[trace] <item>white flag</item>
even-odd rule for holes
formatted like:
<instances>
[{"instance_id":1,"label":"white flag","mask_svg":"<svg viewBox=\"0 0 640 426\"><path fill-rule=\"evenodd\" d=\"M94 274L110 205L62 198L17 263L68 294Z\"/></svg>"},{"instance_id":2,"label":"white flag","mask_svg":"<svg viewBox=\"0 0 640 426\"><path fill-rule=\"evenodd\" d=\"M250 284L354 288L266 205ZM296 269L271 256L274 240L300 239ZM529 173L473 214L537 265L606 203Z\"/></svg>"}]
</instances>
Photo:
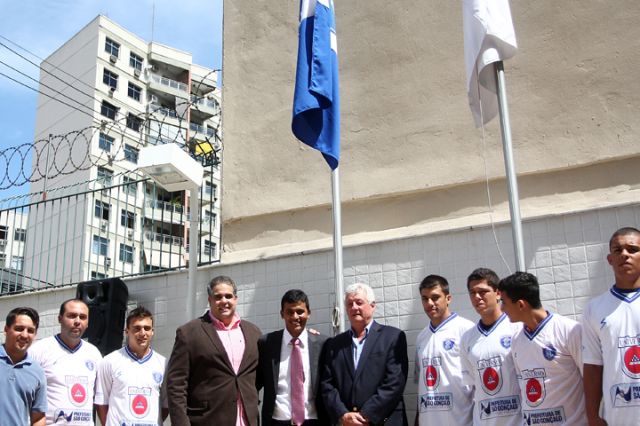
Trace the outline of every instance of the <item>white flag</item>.
<instances>
[{"instance_id":1,"label":"white flag","mask_svg":"<svg viewBox=\"0 0 640 426\"><path fill-rule=\"evenodd\" d=\"M498 114L497 89L493 67L487 67L492 63L505 60L514 56L517 50L517 44L508 0L463 0L463 17L464 47L469 103L477 128L491 120Z\"/></svg>"}]
</instances>

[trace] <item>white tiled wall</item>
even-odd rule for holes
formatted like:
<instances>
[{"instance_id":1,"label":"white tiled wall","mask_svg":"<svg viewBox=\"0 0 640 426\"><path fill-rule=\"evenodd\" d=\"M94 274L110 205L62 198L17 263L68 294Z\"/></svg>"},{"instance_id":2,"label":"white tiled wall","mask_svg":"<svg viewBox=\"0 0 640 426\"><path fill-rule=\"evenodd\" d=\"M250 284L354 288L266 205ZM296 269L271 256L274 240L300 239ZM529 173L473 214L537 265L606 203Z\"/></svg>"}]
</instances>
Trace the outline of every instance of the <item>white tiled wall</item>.
<instances>
[{"instance_id":1,"label":"white tiled wall","mask_svg":"<svg viewBox=\"0 0 640 426\"><path fill-rule=\"evenodd\" d=\"M379 322L399 327L407 332L410 359L412 360L416 335L428 323L418 297L417 286L425 275L434 273L447 277L452 289L454 310L471 319L477 319L467 300L465 289L466 277L474 268L482 266L492 268L502 277L509 273L507 265L514 265L510 226L506 225L495 226L495 235L491 227L469 229L348 248L344 250L344 286L356 282L368 283L374 288L377 300L376 318ZM603 291L612 284L612 275L605 259L610 235L619 227L640 225L640 204L526 221L523 226L527 268L540 280L543 303L549 310L578 318L589 298ZM205 283L214 276L222 274L232 276L239 286L239 311L241 316L255 323L265 332L280 328L279 305L282 294L290 288L300 288L310 295L312 314L309 324L324 333L330 333L330 315L335 298L333 291L333 254L327 251L208 268L199 270L197 310L204 310L206 306ZM187 276L185 271L127 281L131 304L142 303L156 314L155 348L168 356L172 347L175 328L185 321L185 295ZM37 308L44 316L39 336L46 336L57 332L56 316L60 302L74 294L73 288L55 291L0 298L0 319L14 306L27 305ZM407 407L415 408L415 387L411 380L406 389ZM506 263L501 258L500 251L505 255Z\"/></svg>"}]
</instances>

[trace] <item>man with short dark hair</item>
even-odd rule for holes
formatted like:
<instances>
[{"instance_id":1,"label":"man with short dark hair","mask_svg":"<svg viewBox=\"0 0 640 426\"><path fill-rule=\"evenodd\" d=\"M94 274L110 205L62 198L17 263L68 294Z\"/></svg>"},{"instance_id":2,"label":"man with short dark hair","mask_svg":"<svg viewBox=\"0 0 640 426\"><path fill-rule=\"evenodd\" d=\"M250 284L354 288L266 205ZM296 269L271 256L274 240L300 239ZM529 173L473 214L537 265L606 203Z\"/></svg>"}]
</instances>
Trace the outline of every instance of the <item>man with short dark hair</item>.
<instances>
[{"instance_id":1,"label":"man with short dark hair","mask_svg":"<svg viewBox=\"0 0 640 426\"><path fill-rule=\"evenodd\" d=\"M323 357L321 371L321 391L323 402L330 417L331 424L340 424L344 426L378 425L395 426L406 426L407 422L403 393L407 378L408 368L406 337L404 332L394 327L382 325L372 319L375 308L375 295L371 287L365 284L356 283L348 286L345 292L345 305L351 328L326 342Z\"/></svg>"},{"instance_id":2,"label":"man with short dark hair","mask_svg":"<svg viewBox=\"0 0 640 426\"><path fill-rule=\"evenodd\" d=\"M474 387L473 397L474 401L473 422L474 426L514 426L522 424L520 393L511 350L512 338L522 326L511 323L500 307L500 296L498 290L499 278L495 272L486 268L478 268L471 273L467 279L467 288L471 304L481 318L474 327L463 334L461 341L461 358L465 382Z\"/></svg>"},{"instance_id":3,"label":"man with short dark hair","mask_svg":"<svg viewBox=\"0 0 640 426\"><path fill-rule=\"evenodd\" d=\"M261 334L259 328L248 321L242 320L236 312L237 298L237 287L233 280L226 276L219 276L212 279L207 287L210 310L201 317L191 321L177 329L175 343L167 367L167 392L171 422L172 426L207 425L220 424L242 426L258 426L258 394L256 388L256 370L258 363L258 351L257 342Z\"/></svg>"},{"instance_id":4,"label":"man with short dark hair","mask_svg":"<svg viewBox=\"0 0 640 426\"><path fill-rule=\"evenodd\" d=\"M126 424L159 424L169 415L165 400L161 397L161 390L165 369L165 357L154 351L150 345L154 333L152 313L143 306L138 306L130 312L126 319L125 333L127 341L124 347L111 353L104 358L98 372L95 401L98 415L102 424L106 426L118 426Z\"/></svg>"},{"instance_id":5,"label":"man with short dark hair","mask_svg":"<svg viewBox=\"0 0 640 426\"><path fill-rule=\"evenodd\" d=\"M39 315L34 309L26 307L12 309L7 316L4 328L5 342L0 348L0 382L3 390L0 400L0 423L10 425L32 425L43 426L45 422L45 414L47 410L46 391L46 379L40 366L32 360L28 350L35 338L39 324Z\"/></svg>"},{"instance_id":6,"label":"man with short dark hair","mask_svg":"<svg viewBox=\"0 0 640 426\"><path fill-rule=\"evenodd\" d=\"M454 425L468 425L472 423L473 403L471 386L465 385L460 357L460 343L463 334L474 326L472 322L459 316L449 308L452 299L447 279L438 275L427 275L418 286L423 308L431 322L419 334L416 341L414 380L418 385L416 425L424 426L433 424L441 426Z\"/></svg>"},{"instance_id":7,"label":"man with short dark hair","mask_svg":"<svg viewBox=\"0 0 640 426\"><path fill-rule=\"evenodd\" d=\"M610 238L607 259L613 271L615 283L609 290L590 301L583 314L583 339L584 387L587 418L591 426L608 424L617 426L636 425L640 416L640 230L630 227L624 227L616 231ZM601 418L599 411L601 400L604 408Z\"/></svg>"},{"instance_id":8,"label":"man with short dark hair","mask_svg":"<svg viewBox=\"0 0 640 426\"><path fill-rule=\"evenodd\" d=\"M302 425L309 426L315 425L320 426L327 424L327 417L319 397L319 366L322 347L327 338L305 328L307 321L311 314L307 295L302 290L294 289L287 291L282 297L280 314L286 328L262 336L258 342L259 354L259 362L257 377L257 389L263 388L261 423L264 426Z\"/></svg>"},{"instance_id":9,"label":"man with short dark hair","mask_svg":"<svg viewBox=\"0 0 640 426\"><path fill-rule=\"evenodd\" d=\"M544 309L540 300L538 281L534 275L524 272L517 272L500 281L499 285L502 301L502 309L509 317L512 322L523 321L523 326L512 339L512 352L521 391L522 410L525 424L553 424L584 425L586 421L584 410L584 396L582 388L581 327L577 322L557 314L552 314Z\"/></svg>"},{"instance_id":10,"label":"man with short dark hair","mask_svg":"<svg viewBox=\"0 0 640 426\"><path fill-rule=\"evenodd\" d=\"M40 340L33 345L31 356L40 364L44 371L47 379L47 400L48 404L47 419L47 425L58 423L89 426L94 424L93 411L94 390L97 371L102 358L98 349L89 342L82 340L82 336L87 328L89 319L89 307L80 299L68 299L61 304L58 319L60 326L60 333L56 335Z\"/></svg>"}]
</instances>

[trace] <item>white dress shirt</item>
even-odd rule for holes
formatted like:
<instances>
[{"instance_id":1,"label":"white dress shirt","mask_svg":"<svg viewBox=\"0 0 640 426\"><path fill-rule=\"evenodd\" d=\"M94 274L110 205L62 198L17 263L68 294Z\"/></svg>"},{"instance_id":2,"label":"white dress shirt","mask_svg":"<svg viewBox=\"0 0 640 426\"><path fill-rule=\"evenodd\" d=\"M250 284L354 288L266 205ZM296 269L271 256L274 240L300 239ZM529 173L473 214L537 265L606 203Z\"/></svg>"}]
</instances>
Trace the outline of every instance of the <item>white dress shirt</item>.
<instances>
[{"instance_id":1,"label":"white dress shirt","mask_svg":"<svg viewBox=\"0 0 640 426\"><path fill-rule=\"evenodd\" d=\"M292 348L291 340L293 338L288 331L284 328L280 354L280 361L276 400L273 415L273 419L287 421L291 419L290 376L289 369L289 365ZM304 377L305 413L305 419L317 419L317 413L313 393L310 371L310 362L308 340L308 333L306 329L298 337L300 341L299 347L301 352L303 364Z\"/></svg>"}]
</instances>

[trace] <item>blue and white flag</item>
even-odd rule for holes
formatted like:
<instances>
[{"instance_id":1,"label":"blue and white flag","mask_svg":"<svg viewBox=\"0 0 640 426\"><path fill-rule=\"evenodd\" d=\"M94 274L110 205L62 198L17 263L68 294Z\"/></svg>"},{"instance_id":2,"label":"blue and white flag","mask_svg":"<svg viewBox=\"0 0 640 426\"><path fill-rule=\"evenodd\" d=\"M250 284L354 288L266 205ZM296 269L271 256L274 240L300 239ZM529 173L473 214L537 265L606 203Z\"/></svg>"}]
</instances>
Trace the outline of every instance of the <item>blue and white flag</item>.
<instances>
[{"instance_id":1,"label":"blue and white flag","mask_svg":"<svg viewBox=\"0 0 640 426\"><path fill-rule=\"evenodd\" d=\"M298 56L293 107L292 130L297 139L321 152L332 170L338 167L340 152L340 120L337 45L335 26L335 17L333 0L301 0L300 14Z\"/></svg>"},{"instance_id":2,"label":"blue and white flag","mask_svg":"<svg viewBox=\"0 0 640 426\"><path fill-rule=\"evenodd\" d=\"M517 44L508 0L463 0L463 23L465 60L467 76L469 104L473 114L476 126L479 127L493 119L498 113L497 89L493 67L487 67L492 63L505 60L514 56L517 50Z\"/></svg>"}]
</instances>

